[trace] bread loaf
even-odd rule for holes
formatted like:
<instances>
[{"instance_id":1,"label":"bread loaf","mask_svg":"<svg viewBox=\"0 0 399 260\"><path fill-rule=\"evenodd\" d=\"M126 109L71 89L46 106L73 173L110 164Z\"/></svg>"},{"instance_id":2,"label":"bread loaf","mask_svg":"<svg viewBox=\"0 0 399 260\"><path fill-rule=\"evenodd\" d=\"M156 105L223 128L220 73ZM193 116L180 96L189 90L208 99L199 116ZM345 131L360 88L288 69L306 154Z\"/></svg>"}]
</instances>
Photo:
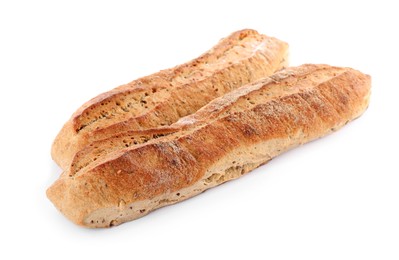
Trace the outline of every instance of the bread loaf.
<instances>
[{"instance_id":1,"label":"bread loaf","mask_svg":"<svg viewBox=\"0 0 399 260\"><path fill-rule=\"evenodd\" d=\"M48 197L63 214L75 223L88 227L107 227L120 224L143 216L155 209L187 199L217 185L240 176L265 163L282 152L333 132L363 113L368 105L370 90L370 77L356 70L325 65L304 65L299 67L286 69L260 81L237 89L213 101L192 115L182 118L168 129L164 129L167 135L139 144L135 144L124 148L120 147L104 154L98 159L72 174L65 172L47 191ZM153 130L146 130L147 136Z\"/></svg>"},{"instance_id":2,"label":"bread loaf","mask_svg":"<svg viewBox=\"0 0 399 260\"><path fill-rule=\"evenodd\" d=\"M66 171L76 153L91 143L127 131L143 130L172 124L182 117L191 114L215 98L243 85L260 79L271 74L285 66L288 45L280 40L260 34L253 30L243 30L234 33L221 41L212 49L198 58L182 65L141 78L102 94L89 101L76 111L57 136L52 147L52 158Z\"/></svg>"}]
</instances>

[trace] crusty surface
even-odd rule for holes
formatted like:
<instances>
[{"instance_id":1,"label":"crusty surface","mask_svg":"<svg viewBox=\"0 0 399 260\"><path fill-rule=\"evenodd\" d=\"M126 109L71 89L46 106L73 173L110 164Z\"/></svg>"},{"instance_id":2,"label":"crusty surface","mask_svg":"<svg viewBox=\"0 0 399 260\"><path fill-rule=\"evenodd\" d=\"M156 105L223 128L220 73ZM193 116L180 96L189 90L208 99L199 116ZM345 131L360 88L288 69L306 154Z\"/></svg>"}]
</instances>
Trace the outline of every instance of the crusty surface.
<instances>
[{"instance_id":1,"label":"crusty surface","mask_svg":"<svg viewBox=\"0 0 399 260\"><path fill-rule=\"evenodd\" d=\"M68 168L76 153L91 143L127 131L143 130L172 124L182 117L191 114L215 98L243 85L260 79L273 73L286 65L286 60L288 45L278 39L260 34L253 30L243 30L234 33L221 41L213 48L198 58L182 65L141 78L102 94L89 101L76 111L57 136L52 147L52 157L64 170Z\"/></svg>"},{"instance_id":2,"label":"crusty surface","mask_svg":"<svg viewBox=\"0 0 399 260\"><path fill-rule=\"evenodd\" d=\"M181 119L173 126L180 127L180 131L140 144L112 151L72 176L65 174L48 189L47 194L50 199L62 213L77 224L89 227L106 227L119 224L142 216L157 208L184 200L202 192L209 188L238 177L263 164L275 156L294 147L331 133L362 114L367 107L370 93L370 77L350 68L340 68L323 65L304 65L299 67L286 69L256 83L245 86L211 102L193 115Z\"/></svg>"},{"instance_id":3,"label":"crusty surface","mask_svg":"<svg viewBox=\"0 0 399 260\"><path fill-rule=\"evenodd\" d=\"M86 146L75 154L70 167L68 171L69 176L73 176L78 172L89 166L90 164L112 152L118 150L128 147L145 143L151 140L174 133L180 130L180 127L166 126L168 127L163 127L152 129L137 131L126 131L101 140L95 141Z\"/></svg>"}]
</instances>

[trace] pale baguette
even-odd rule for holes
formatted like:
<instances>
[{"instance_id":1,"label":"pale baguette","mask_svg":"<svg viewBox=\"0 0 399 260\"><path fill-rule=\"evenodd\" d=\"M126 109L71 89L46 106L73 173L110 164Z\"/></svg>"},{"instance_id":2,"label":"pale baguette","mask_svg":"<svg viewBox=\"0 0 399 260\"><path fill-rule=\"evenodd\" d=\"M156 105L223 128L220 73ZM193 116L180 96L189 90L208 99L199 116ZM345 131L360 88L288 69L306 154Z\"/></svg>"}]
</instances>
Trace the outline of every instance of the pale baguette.
<instances>
[{"instance_id":1,"label":"pale baguette","mask_svg":"<svg viewBox=\"0 0 399 260\"><path fill-rule=\"evenodd\" d=\"M100 95L89 101L76 111L57 136L52 147L52 157L65 171L70 165L72 160L76 153L94 141L104 139L122 132L140 130L172 124L182 117L191 114L215 98L241 86L272 74L286 65L288 45L278 39L260 34L253 30L243 30L234 33L222 40L212 49L198 58L185 64L144 77Z\"/></svg>"},{"instance_id":2,"label":"pale baguette","mask_svg":"<svg viewBox=\"0 0 399 260\"><path fill-rule=\"evenodd\" d=\"M71 177L66 173L48 189L47 195L57 208L67 217L77 224L89 227L108 227L141 217L155 209L184 200L222 183L236 178L265 163L282 152L335 131L364 112L368 105L371 81L369 76L349 68L341 68L324 65L304 65L299 67L286 69L256 83L245 86L213 101L192 115L181 119L173 126L181 129L175 133L123 149L118 149L108 153Z\"/></svg>"}]
</instances>

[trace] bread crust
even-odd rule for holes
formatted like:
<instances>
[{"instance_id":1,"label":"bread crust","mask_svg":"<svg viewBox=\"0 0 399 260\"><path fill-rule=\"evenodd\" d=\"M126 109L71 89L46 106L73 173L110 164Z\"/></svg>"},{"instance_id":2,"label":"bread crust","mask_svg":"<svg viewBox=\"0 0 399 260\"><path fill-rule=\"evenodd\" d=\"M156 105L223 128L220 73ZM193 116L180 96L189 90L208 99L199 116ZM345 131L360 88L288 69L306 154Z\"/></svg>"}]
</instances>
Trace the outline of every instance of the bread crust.
<instances>
[{"instance_id":1,"label":"bread crust","mask_svg":"<svg viewBox=\"0 0 399 260\"><path fill-rule=\"evenodd\" d=\"M48 197L63 214L75 223L88 227L107 227L120 224L143 216L155 209L184 200L222 183L238 177L263 164L284 151L331 133L362 114L368 106L371 83L370 77L356 70L325 65L303 65L299 67L286 69L260 81L235 90L213 101L192 115L183 118L173 125L180 131L144 143L110 152L71 177L66 173L47 190Z\"/></svg>"},{"instance_id":2,"label":"bread crust","mask_svg":"<svg viewBox=\"0 0 399 260\"><path fill-rule=\"evenodd\" d=\"M52 156L56 163L64 170L68 168L76 153L91 143L123 132L149 129L172 124L180 118L193 113L213 99L222 95L243 85L270 75L286 66L288 45L278 39L260 34L253 30L242 30L232 34L218 43L214 48L197 58L185 64L150 75L136 80L99 95L86 103L75 112L56 137L52 147Z\"/></svg>"}]
</instances>

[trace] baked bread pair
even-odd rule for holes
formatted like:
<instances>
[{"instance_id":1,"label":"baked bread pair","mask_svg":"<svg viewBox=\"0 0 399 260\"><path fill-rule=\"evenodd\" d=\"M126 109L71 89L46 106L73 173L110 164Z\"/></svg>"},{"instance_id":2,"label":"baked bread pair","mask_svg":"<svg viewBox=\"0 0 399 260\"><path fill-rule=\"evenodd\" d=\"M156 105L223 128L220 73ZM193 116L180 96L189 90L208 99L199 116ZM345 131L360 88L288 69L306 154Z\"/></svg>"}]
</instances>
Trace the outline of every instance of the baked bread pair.
<instances>
[{"instance_id":1,"label":"baked bread pair","mask_svg":"<svg viewBox=\"0 0 399 260\"><path fill-rule=\"evenodd\" d=\"M283 69L287 64L287 44L277 39L260 34L252 30L243 30L232 34L202 56L190 62L137 80L100 95L83 105L64 126L54 142L52 152L53 159L63 168L64 173L47 191L48 197L62 213L77 224L89 227L108 227L141 217L158 208L184 200L222 183L240 176L265 163L282 152L335 131L364 112L367 107L370 93L370 77L356 70L325 65L306 65Z\"/></svg>"}]
</instances>

